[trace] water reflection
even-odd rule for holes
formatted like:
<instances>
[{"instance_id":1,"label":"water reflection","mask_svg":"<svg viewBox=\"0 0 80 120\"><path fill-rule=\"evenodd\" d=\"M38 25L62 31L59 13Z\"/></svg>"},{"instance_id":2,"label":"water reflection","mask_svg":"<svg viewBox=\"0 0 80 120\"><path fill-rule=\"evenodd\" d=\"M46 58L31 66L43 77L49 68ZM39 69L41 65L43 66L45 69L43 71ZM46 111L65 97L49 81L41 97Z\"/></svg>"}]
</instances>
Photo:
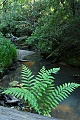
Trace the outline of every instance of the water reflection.
<instances>
[{"instance_id":1,"label":"water reflection","mask_svg":"<svg viewBox=\"0 0 80 120\"><path fill-rule=\"evenodd\" d=\"M74 110L75 109L71 109L73 108L66 104L62 104L60 105L54 110L52 110L52 116L62 119L69 120L80 120L80 119L79 115L76 114Z\"/></svg>"}]
</instances>

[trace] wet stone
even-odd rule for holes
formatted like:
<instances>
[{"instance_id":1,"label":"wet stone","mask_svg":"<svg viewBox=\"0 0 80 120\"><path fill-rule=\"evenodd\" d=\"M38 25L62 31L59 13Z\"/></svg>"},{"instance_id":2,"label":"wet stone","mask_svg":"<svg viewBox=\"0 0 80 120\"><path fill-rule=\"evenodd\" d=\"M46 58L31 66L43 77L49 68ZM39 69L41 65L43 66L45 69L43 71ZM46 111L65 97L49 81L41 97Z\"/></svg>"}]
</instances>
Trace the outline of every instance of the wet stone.
<instances>
[{"instance_id":1,"label":"wet stone","mask_svg":"<svg viewBox=\"0 0 80 120\"><path fill-rule=\"evenodd\" d=\"M17 60L22 60L27 56L34 54L36 52L25 50L23 50L17 49Z\"/></svg>"}]
</instances>

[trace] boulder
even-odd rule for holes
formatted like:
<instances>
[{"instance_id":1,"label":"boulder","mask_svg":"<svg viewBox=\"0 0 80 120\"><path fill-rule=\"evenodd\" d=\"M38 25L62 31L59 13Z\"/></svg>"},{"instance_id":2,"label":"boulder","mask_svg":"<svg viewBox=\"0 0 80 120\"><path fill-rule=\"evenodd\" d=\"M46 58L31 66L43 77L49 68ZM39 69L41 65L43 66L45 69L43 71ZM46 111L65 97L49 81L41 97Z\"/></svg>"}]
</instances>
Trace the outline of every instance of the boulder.
<instances>
[{"instance_id":1,"label":"boulder","mask_svg":"<svg viewBox=\"0 0 80 120\"><path fill-rule=\"evenodd\" d=\"M26 57L35 53L36 52L25 50L23 50L17 49L17 60L21 61L20 60L22 61L25 57Z\"/></svg>"}]
</instances>

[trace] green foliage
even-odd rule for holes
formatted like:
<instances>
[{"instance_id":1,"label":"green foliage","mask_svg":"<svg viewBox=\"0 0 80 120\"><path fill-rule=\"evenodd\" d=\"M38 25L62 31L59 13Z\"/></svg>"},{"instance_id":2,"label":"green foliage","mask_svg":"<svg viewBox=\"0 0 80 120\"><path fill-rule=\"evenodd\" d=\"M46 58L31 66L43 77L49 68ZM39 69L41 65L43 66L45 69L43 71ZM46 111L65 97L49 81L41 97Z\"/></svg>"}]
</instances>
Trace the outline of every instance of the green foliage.
<instances>
[{"instance_id":1,"label":"green foliage","mask_svg":"<svg viewBox=\"0 0 80 120\"><path fill-rule=\"evenodd\" d=\"M38 22L38 25L33 33L26 41L26 43L31 44L37 48L44 52L50 53L57 47L59 42L61 42L58 39L58 38L62 32L62 30L63 24L64 26L69 17L71 17L71 15L68 15L68 11L66 9L65 10L63 6L59 4L57 7L57 5L53 7L47 7L45 11L47 11L43 14L45 15L41 17ZM48 4L47 2L46 4ZM58 11L57 9L58 7Z\"/></svg>"},{"instance_id":2,"label":"green foliage","mask_svg":"<svg viewBox=\"0 0 80 120\"><path fill-rule=\"evenodd\" d=\"M24 101L28 101L27 103L27 107L28 106L31 108L35 108L37 112L38 110L38 105L37 101L35 97L31 92L31 91L28 90L24 88L9 88L2 93L11 94L12 94L12 95L17 97L18 98L24 99Z\"/></svg>"},{"instance_id":3,"label":"green foliage","mask_svg":"<svg viewBox=\"0 0 80 120\"><path fill-rule=\"evenodd\" d=\"M38 73L38 75L34 77L32 74L31 70L28 68L26 68L23 64L22 69L22 81L21 85L23 85L19 88L9 88L2 93L9 94L13 94L11 95L18 97L16 98L20 98L27 102L27 105L33 110L34 110L40 114L47 115L49 115L51 111L51 109L56 107L59 103L61 101L68 97L74 90L75 89L80 86L80 84L74 83L66 83L62 85L55 87L54 84L54 78L52 74L57 74L57 72L61 69L59 68L55 68L47 70L46 69L43 65L43 67L41 69Z\"/></svg>"},{"instance_id":4,"label":"green foliage","mask_svg":"<svg viewBox=\"0 0 80 120\"><path fill-rule=\"evenodd\" d=\"M16 53L16 49L14 45L12 44L11 43L11 42L0 34L0 72L2 72L8 68L12 63L16 61L17 54Z\"/></svg>"},{"instance_id":5,"label":"green foliage","mask_svg":"<svg viewBox=\"0 0 80 120\"><path fill-rule=\"evenodd\" d=\"M34 74L33 76L32 73L30 69L28 69L25 65L22 70L21 75L23 86L24 88L28 90L32 90L33 87L35 82L35 79L32 78L34 78Z\"/></svg>"},{"instance_id":6,"label":"green foliage","mask_svg":"<svg viewBox=\"0 0 80 120\"><path fill-rule=\"evenodd\" d=\"M55 60L59 60L63 61L62 60L67 63L71 65L78 66L80 66L80 17L76 17L75 19L68 20L66 24L65 23L65 27L62 27L62 32L58 37L59 42L60 40L60 44L50 55L50 56L54 56Z\"/></svg>"},{"instance_id":7,"label":"green foliage","mask_svg":"<svg viewBox=\"0 0 80 120\"><path fill-rule=\"evenodd\" d=\"M61 9L61 14L60 12L58 13L52 13L51 15L47 15L44 17L42 17L39 23L40 24L41 24L41 26L39 25L35 30L31 36L32 37L29 37L26 41L26 43L31 44L32 44L42 51L47 52L45 51L50 52L58 46L58 42L62 42L58 40L59 36L62 34L63 28L63 27L65 20L66 14L65 16L65 11L62 11ZM56 14L55 16L53 15ZM60 16L58 15L60 14ZM67 21L67 18L66 19Z\"/></svg>"},{"instance_id":8,"label":"green foliage","mask_svg":"<svg viewBox=\"0 0 80 120\"><path fill-rule=\"evenodd\" d=\"M39 18L43 15L45 6L45 2L43 1L44 2L36 1L35 3L31 2L31 0L28 1L30 2L26 2L25 0L24 1L20 0L18 1L7 1L7 2L3 7L3 4L0 5L2 5L0 11L0 16L1 14L0 19L0 30L5 36L7 33L11 33L16 36L30 36L34 29L37 23Z\"/></svg>"},{"instance_id":9,"label":"green foliage","mask_svg":"<svg viewBox=\"0 0 80 120\"><path fill-rule=\"evenodd\" d=\"M0 11L1 14L0 19L1 24L0 25L0 31L5 35L8 33L13 33L15 36L15 33L16 31L16 35L19 36L20 32L19 34L20 30L18 33L19 28L21 31L23 27L24 29L23 25L24 26L27 22L25 24L26 18L25 14L23 17L22 12L24 15L23 11L23 8L22 7L24 4L19 1L7 1L7 3L5 3L4 7L2 4L2 7ZM24 2L25 4L25 1Z\"/></svg>"},{"instance_id":10,"label":"green foliage","mask_svg":"<svg viewBox=\"0 0 80 120\"><path fill-rule=\"evenodd\" d=\"M74 13L73 9L71 7L72 2L70 1L65 1L63 2L59 0L58 0L53 3L53 1L49 1L50 5L48 10L44 10L46 11L44 15L44 16L41 17L38 22L38 25L35 30L32 34L26 41L27 44L31 45L40 50L43 52L47 53L47 58L52 57L54 62L57 61L63 61L68 63L69 64L76 66L80 66L80 39L80 20L79 13L80 9L77 10L77 8L80 3L78 1L74 1L75 9L75 15L73 15Z\"/></svg>"}]
</instances>

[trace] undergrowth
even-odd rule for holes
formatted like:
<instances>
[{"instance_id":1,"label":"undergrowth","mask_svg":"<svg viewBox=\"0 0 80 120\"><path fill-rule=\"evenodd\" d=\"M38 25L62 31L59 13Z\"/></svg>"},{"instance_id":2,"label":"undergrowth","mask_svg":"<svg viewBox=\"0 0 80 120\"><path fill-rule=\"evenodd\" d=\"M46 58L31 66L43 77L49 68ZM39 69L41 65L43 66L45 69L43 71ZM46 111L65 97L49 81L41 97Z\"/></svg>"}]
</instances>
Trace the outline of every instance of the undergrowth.
<instances>
[{"instance_id":1,"label":"undergrowth","mask_svg":"<svg viewBox=\"0 0 80 120\"><path fill-rule=\"evenodd\" d=\"M16 52L16 48L10 41L10 40L2 36L2 34L0 34L0 72L2 72L6 70L12 63L16 61L17 56Z\"/></svg>"}]
</instances>

